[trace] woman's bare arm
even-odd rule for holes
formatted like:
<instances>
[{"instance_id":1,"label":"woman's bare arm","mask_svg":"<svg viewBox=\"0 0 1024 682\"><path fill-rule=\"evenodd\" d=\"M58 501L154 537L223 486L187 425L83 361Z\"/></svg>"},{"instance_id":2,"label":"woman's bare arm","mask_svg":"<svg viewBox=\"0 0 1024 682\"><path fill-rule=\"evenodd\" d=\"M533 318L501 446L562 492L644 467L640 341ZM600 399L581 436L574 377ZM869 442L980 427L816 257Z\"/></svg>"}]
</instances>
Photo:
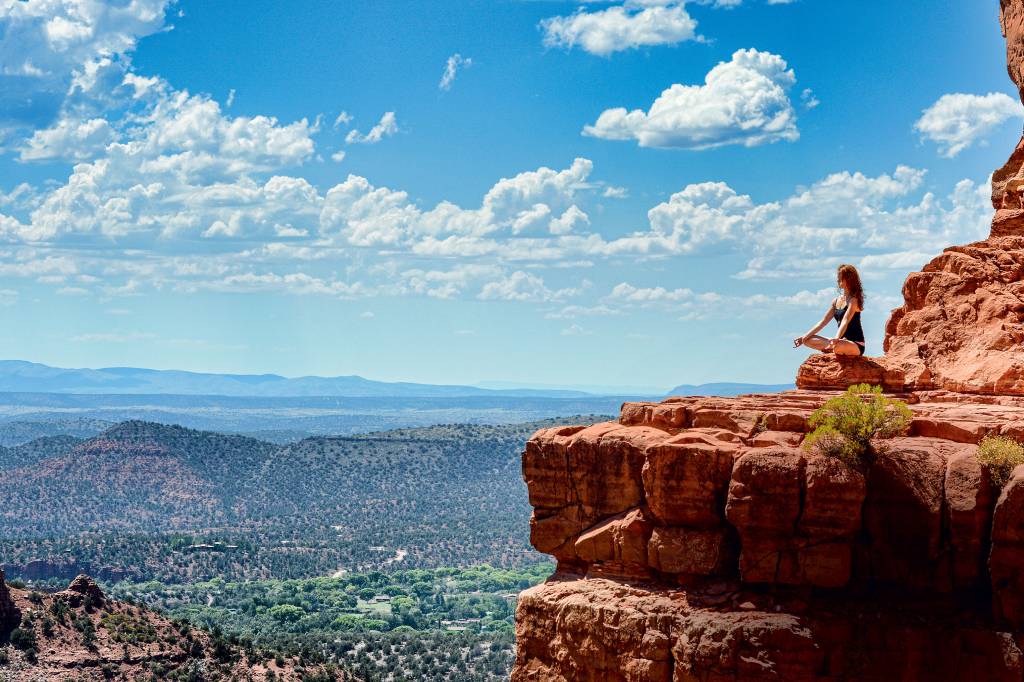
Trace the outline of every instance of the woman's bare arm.
<instances>
[{"instance_id":1,"label":"woman's bare arm","mask_svg":"<svg viewBox=\"0 0 1024 682\"><path fill-rule=\"evenodd\" d=\"M829 323L833 316L835 301L833 301L830 307L819 323L804 335L796 339L793 346L799 346L803 344L805 340L815 335Z\"/></svg>"},{"instance_id":2,"label":"woman's bare arm","mask_svg":"<svg viewBox=\"0 0 1024 682\"><path fill-rule=\"evenodd\" d=\"M803 336L804 338L815 335L828 324L833 317L834 307L835 303L833 300L833 303L824 315L820 322Z\"/></svg>"}]
</instances>

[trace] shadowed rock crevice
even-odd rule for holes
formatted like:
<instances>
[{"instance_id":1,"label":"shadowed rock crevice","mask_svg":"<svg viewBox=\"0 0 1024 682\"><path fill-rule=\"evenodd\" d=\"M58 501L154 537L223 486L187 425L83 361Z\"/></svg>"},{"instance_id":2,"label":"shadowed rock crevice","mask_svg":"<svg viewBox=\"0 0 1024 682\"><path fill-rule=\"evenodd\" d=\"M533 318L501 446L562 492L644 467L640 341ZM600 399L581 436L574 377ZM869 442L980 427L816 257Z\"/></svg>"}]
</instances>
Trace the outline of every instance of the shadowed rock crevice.
<instances>
[{"instance_id":1,"label":"shadowed rock crevice","mask_svg":"<svg viewBox=\"0 0 1024 682\"><path fill-rule=\"evenodd\" d=\"M0 642L6 641L11 632L17 627L21 620L22 615L12 598L5 580L4 572L0 569Z\"/></svg>"}]
</instances>

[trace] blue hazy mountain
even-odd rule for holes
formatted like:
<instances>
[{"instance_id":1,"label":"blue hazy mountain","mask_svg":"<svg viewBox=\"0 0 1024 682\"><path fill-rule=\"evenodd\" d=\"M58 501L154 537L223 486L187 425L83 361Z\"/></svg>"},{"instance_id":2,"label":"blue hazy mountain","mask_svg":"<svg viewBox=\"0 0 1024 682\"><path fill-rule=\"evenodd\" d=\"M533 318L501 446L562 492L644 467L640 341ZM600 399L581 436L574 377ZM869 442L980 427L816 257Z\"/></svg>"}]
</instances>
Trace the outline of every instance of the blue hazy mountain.
<instances>
[{"instance_id":1,"label":"blue hazy mountain","mask_svg":"<svg viewBox=\"0 0 1024 682\"><path fill-rule=\"evenodd\" d=\"M774 393L794 389L795 384L755 384L723 382L719 383L708 383L697 385L682 384L672 389L667 395L672 396L714 396L729 397L753 393Z\"/></svg>"},{"instance_id":2,"label":"blue hazy mountain","mask_svg":"<svg viewBox=\"0 0 1024 682\"><path fill-rule=\"evenodd\" d=\"M58 368L26 361L8 360L0 362L0 392L15 393L135 394L214 395L252 397L398 397L529 397L572 398L589 396L587 392L571 390L521 389L499 390L468 386L373 381L356 375L331 377L310 376L291 378L273 374L224 374L122 367L94 369L76 369Z\"/></svg>"},{"instance_id":3,"label":"blue hazy mountain","mask_svg":"<svg viewBox=\"0 0 1024 682\"><path fill-rule=\"evenodd\" d=\"M225 374L123 367L70 369L17 360L0 361L0 393L37 393L123 395L157 395L303 398L307 397L384 398L586 398L615 393L610 387L603 387L590 391L550 386L534 388L521 387L506 388L497 382L483 386L447 385L374 381L357 375L329 377L309 376L291 378L274 374ZM707 383L699 385L679 385L666 395L708 395L731 396L746 393L779 391L793 388L792 384ZM624 389L617 394L654 397L662 392L654 390L641 392L636 389Z\"/></svg>"}]
</instances>

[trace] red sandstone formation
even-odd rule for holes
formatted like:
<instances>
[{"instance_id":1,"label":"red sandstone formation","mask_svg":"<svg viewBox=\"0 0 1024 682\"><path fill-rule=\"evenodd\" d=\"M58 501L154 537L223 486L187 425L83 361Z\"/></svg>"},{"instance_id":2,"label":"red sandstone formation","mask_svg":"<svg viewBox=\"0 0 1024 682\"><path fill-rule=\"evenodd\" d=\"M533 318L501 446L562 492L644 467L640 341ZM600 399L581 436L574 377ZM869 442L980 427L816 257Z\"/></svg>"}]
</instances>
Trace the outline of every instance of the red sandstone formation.
<instances>
[{"instance_id":1,"label":"red sandstone formation","mask_svg":"<svg viewBox=\"0 0 1024 682\"><path fill-rule=\"evenodd\" d=\"M105 605L106 598L101 589L92 578L83 574L77 576L64 591L59 592L54 595L55 598L64 600L70 607L76 608L86 603L95 607L101 607Z\"/></svg>"},{"instance_id":2,"label":"red sandstone formation","mask_svg":"<svg viewBox=\"0 0 1024 682\"><path fill-rule=\"evenodd\" d=\"M1024 441L1024 139L993 179L994 221L989 239L947 250L905 281L903 305L891 313L881 358L810 357L799 369L796 392L735 398L671 398L660 403L626 403L617 422L542 430L528 442L522 468L532 504L531 539L536 548L558 559L556 576L522 595L517 612L518 654L512 680L690 681L751 680L1024 680L1024 465L998 490L975 456L981 438L996 433ZM839 390L858 382L878 385L910 405L914 417L907 435L891 440L865 472L800 447L810 414ZM1007 40L1008 71L1024 97L1024 0L1001 0L1001 21Z\"/></svg>"},{"instance_id":3,"label":"red sandstone formation","mask_svg":"<svg viewBox=\"0 0 1024 682\"><path fill-rule=\"evenodd\" d=\"M990 396L984 403L940 391L905 394L914 416L907 436L889 440L866 473L800 447L810 413L835 393L819 390L734 398L673 398L660 403L626 403L617 422L542 430L529 441L522 461L532 506L531 541L559 561L556 578L523 594L517 615L518 657L513 680L935 679L995 680L1024 678L1024 651L1017 642L1024 625L1024 465L999 492L975 457L978 442L988 433L1024 437L1024 398Z\"/></svg>"}]
</instances>

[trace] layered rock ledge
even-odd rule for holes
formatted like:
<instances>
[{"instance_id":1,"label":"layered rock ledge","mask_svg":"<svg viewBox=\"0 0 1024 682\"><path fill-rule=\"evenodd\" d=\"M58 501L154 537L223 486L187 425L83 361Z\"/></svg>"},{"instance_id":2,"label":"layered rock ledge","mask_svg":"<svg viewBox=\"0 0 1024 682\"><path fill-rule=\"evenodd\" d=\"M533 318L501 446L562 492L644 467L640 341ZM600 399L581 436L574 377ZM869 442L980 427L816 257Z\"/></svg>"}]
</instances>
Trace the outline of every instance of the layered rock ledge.
<instances>
[{"instance_id":1,"label":"layered rock ledge","mask_svg":"<svg viewBox=\"0 0 1024 682\"><path fill-rule=\"evenodd\" d=\"M836 392L800 391L735 398L674 398L658 403L626 403L617 422L542 430L529 441L522 462L532 506L531 542L559 560L555 580L524 593L517 615L519 652L513 680L914 679L1024 679L1018 632L1024 625L1024 467L1020 467L1002 490L996 490L975 456L978 442L988 433L1024 437L1024 404L1013 395L976 403L971 395L931 392L902 394L914 413L908 435L889 440L867 472L801 448L810 414ZM911 676L877 677L877 665Z\"/></svg>"},{"instance_id":2,"label":"layered rock ledge","mask_svg":"<svg viewBox=\"0 0 1024 682\"><path fill-rule=\"evenodd\" d=\"M854 600L814 599L792 595L745 590L724 581L686 589L667 587L637 587L620 581L597 578L585 579L560 576L522 594L517 612L517 661L512 680L571 680L579 682L626 680L634 682L756 680L956 680L964 682L1020 681L1024 675L1024 655L1014 634L993 630L958 611L924 601L913 603L913 612L891 606L883 596Z\"/></svg>"}]
</instances>

